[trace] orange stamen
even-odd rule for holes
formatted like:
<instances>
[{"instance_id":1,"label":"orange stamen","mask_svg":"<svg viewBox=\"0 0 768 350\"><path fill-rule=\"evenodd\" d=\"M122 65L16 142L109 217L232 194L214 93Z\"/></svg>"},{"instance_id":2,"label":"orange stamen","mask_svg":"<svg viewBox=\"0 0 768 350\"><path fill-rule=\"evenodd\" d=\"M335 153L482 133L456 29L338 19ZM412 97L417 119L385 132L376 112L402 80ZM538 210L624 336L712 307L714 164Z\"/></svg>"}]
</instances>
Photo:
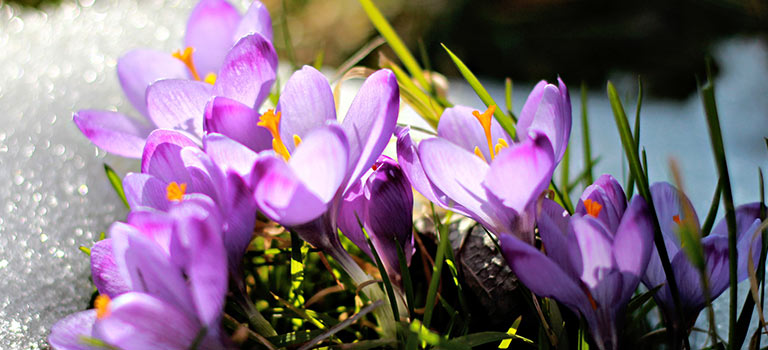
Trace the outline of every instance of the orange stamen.
<instances>
[{"instance_id":1,"label":"orange stamen","mask_svg":"<svg viewBox=\"0 0 768 350\"><path fill-rule=\"evenodd\" d=\"M108 316L110 312L109 307L111 300L109 296L101 294L96 297L94 304L97 315L97 319L102 319Z\"/></svg>"},{"instance_id":2,"label":"orange stamen","mask_svg":"<svg viewBox=\"0 0 768 350\"><path fill-rule=\"evenodd\" d=\"M195 80L200 81L201 79L194 64L193 59L193 55L194 49L191 47L186 47L183 52L180 50L178 50L172 54L173 57L183 62L186 66Z\"/></svg>"},{"instance_id":3,"label":"orange stamen","mask_svg":"<svg viewBox=\"0 0 768 350\"><path fill-rule=\"evenodd\" d=\"M169 201L176 201L181 202L185 193L187 184L185 183L178 184L177 182L171 182L166 189L166 196Z\"/></svg>"},{"instance_id":4,"label":"orange stamen","mask_svg":"<svg viewBox=\"0 0 768 350\"><path fill-rule=\"evenodd\" d=\"M674 215L673 217L673 221L679 225L680 223L681 225L681 220L679 215Z\"/></svg>"},{"instance_id":5,"label":"orange stamen","mask_svg":"<svg viewBox=\"0 0 768 350\"><path fill-rule=\"evenodd\" d=\"M495 113L496 106L491 104L486 111L481 114L479 111L473 111L472 113L477 119L480 123L484 130L485 134L492 161L495 157L494 148L493 143L491 137L491 122L494 111Z\"/></svg>"},{"instance_id":6,"label":"orange stamen","mask_svg":"<svg viewBox=\"0 0 768 350\"><path fill-rule=\"evenodd\" d=\"M290 159L290 154L287 148L282 141L280 135L279 127L281 116L281 112L275 113L273 109L269 109L267 112L260 116L257 125L266 128L271 134L273 138L272 143L274 151L283 157L286 161ZM294 143L296 140L294 137Z\"/></svg>"},{"instance_id":7,"label":"orange stamen","mask_svg":"<svg viewBox=\"0 0 768 350\"><path fill-rule=\"evenodd\" d=\"M602 208L602 205L597 202L590 199L587 199L583 202L588 215L597 218Z\"/></svg>"},{"instance_id":8,"label":"orange stamen","mask_svg":"<svg viewBox=\"0 0 768 350\"><path fill-rule=\"evenodd\" d=\"M486 158L484 156L480 150L478 146L475 146L474 151L475 155L479 157L484 161L487 162Z\"/></svg>"}]
</instances>

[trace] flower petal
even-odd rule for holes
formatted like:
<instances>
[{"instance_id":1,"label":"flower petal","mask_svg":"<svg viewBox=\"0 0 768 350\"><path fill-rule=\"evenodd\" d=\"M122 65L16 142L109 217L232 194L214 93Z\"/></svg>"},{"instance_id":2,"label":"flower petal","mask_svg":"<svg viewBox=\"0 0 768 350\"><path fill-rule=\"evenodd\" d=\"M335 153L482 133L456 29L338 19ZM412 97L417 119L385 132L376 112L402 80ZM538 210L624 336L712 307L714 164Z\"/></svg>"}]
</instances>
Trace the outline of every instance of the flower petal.
<instances>
[{"instance_id":1,"label":"flower petal","mask_svg":"<svg viewBox=\"0 0 768 350\"><path fill-rule=\"evenodd\" d=\"M154 156L154 154L158 146L166 143L176 145L179 149L185 147L196 147L198 144L185 133L180 131L175 130L157 129L151 133L147 139L142 155L141 170L142 173L150 173L150 161Z\"/></svg>"},{"instance_id":2,"label":"flower petal","mask_svg":"<svg viewBox=\"0 0 768 350\"><path fill-rule=\"evenodd\" d=\"M535 137L519 144L514 145L507 149L502 150L491 164L489 171L486 175L475 173L478 177L483 178L483 186L503 201L504 205L520 213L548 187L554 170L554 160L551 146L548 139L540 134Z\"/></svg>"},{"instance_id":3,"label":"flower petal","mask_svg":"<svg viewBox=\"0 0 768 350\"><path fill-rule=\"evenodd\" d=\"M340 231L361 250L373 259L373 256L361 227L364 223L368 199L365 196L364 189L365 179L361 178L353 183L351 187L346 191L339 207L339 211L337 215L337 225Z\"/></svg>"},{"instance_id":4,"label":"flower petal","mask_svg":"<svg viewBox=\"0 0 768 350\"><path fill-rule=\"evenodd\" d=\"M484 129L478 120L472 113L475 109L465 106L457 105L453 107L446 108L440 118L437 130L438 136L446 139L460 146L470 152L474 152L476 146L483 154L486 160L492 160ZM509 135L505 132L496 119L491 119L491 140L494 146L501 137L508 145L512 143Z\"/></svg>"},{"instance_id":5,"label":"flower petal","mask_svg":"<svg viewBox=\"0 0 768 350\"><path fill-rule=\"evenodd\" d=\"M307 136L296 150L289 161L289 165L298 179L311 191L317 195L323 202L330 202L337 192L344 179L348 165L347 160L349 149L348 141L343 130L338 125L331 125L314 131Z\"/></svg>"},{"instance_id":6,"label":"flower petal","mask_svg":"<svg viewBox=\"0 0 768 350\"><path fill-rule=\"evenodd\" d=\"M265 128L258 126L259 119L259 115L258 111L237 101L224 97L215 97L208 105L206 109L206 115L204 128L207 133L220 133L242 144L256 152L272 148L272 137L269 131Z\"/></svg>"},{"instance_id":7,"label":"flower petal","mask_svg":"<svg viewBox=\"0 0 768 350\"><path fill-rule=\"evenodd\" d=\"M232 170L238 173L246 179L250 179L250 173L258 159L259 155L245 146L221 134L213 133L206 135L203 140L204 150L211 158L223 171Z\"/></svg>"},{"instance_id":8,"label":"flower petal","mask_svg":"<svg viewBox=\"0 0 768 350\"><path fill-rule=\"evenodd\" d=\"M294 151L294 134L304 139L307 134L313 130L326 125L328 121L336 121L336 114L334 98L329 84L325 76L314 68L306 66L292 74L280 96L276 111L281 111L280 132L283 143L288 147L289 151Z\"/></svg>"},{"instance_id":9,"label":"flower petal","mask_svg":"<svg viewBox=\"0 0 768 350\"><path fill-rule=\"evenodd\" d=\"M658 182L651 185L650 190L658 220L663 234L674 242L678 248L680 244L679 237L677 233L678 227L675 217L681 221L685 219L685 211L681 208L684 202L690 209L694 216L695 227L700 227L699 221L694 209L688 197L684 194L681 200L678 189L666 182Z\"/></svg>"},{"instance_id":10,"label":"flower petal","mask_svg":"<svg viewBox=\"0 0 768 350\"><path fill-rule=\"evenodd\" d=\"M569 245L573 248L571 254L571 261L574 266L581 265L581 271L580 278L586 286L591 289L596 287L600 283L603 270L611 270L615 268L615 263L613 255L612 238L610 234L602 223L591 217L583 217L576 215L571 218L570 225L570 231L568 237L570 241Z\"/></svg>"},{"instance_id":11,"label":"flower petal","mask_svg":"<svg viewBox=\"0 0 768 350\"><path fill-rule=\"evenodd\" d=\"M403 170L412 186L421 194L429 200L446 209L450 208L450 200L437 188L431 182L424 171L418 151L417 147L413 142L409 134L410 129L407 127L397 127L400 128L396 131L397 141L397 150L398 162ZM453 203L453 210L466 216L471 216L468 212L457 203Z\"/></svg>"},{"instance_id":12,"label":"flower petal","mask_svg":"<svg viewBox=\"0 0 768 350\"><path fill-rule=\"evenodd\" d=\"M96 320L96 310L91 309L79 312L69 315L55 323L51 328L51 332L48 338L49 343L55 350L94 350L100 348L87 345L83 340L83 337L92 337L94 324Z\"/></svg>"},{"instance_id":13,"label":"flower petal","mask_svg":"<svg viewBox=\"0 0 768 350\"><path fill-rule=\"evenodd\" d=\"M600 220L607 226L610 232L616 232L627 206L627 201L623 190L620 184L609 174L603 174L594 183L585 189L577 205L575 212L584 215L588 214L583 201L590 200L602 206L597 217Z\"/></svg>"},{"instance_id":14,"label":"flower petal","mask_svg":"<svg viewBox=\"0 0 768 350\"><path fill-rule=\"evenodd\" d=\"M629 279L625 274L625 287L632 289L630 290L625 290L624 295L631 295L641 277L644 273L647 267L651 254L651 250L654 249L653 240L653 228L649 216L650 214L644 199L637 194L633 199L622 219L614 236L613 243L613 251L619 271L628 273L633 277Z\"/></svg>"},{"instance_id":15,"label":"flower petal","mask_svg":"<svg viewBox=\"0 0 768 350\"><path fill-rule=\"evenodd\" d=\"M140 158L146 139L152 128L138 121L123 114L117 112L90 110L79 110L73 117L74 122L85 136L97 146L111 153L130 158Z\"/></svg>"},{"instance_id":16,"label":"flower petal","mask_svg":"<svg viewBox=\"0 0 768 350\"><path fill-rule=\"evenodd\" d=\"M229 171L226 176L227 186L229 192L226 198L225 208L224 212L228 213L225 217L225 229L223 235L224 244L228 253L229 263L230 267L234 269L242 262L242 257L253 237L253 230L256 218L256 204L253 198L253 192L245 181L239 174Z\"/></svg>"},{"instance_id":17,"label":"flower petal","mask_svg":"<svg viewBox=\"0 0 768 350\"><path fill-rule=\"evenodd\" d=\"M567 90L561 91L559 87L552 84L542 85L543 81L536 85L523 108L517 126L519 141L525 141L533 131L541 132L548 137L555 153L555 159L559 162L564 154L570 134L571 120L570 100ZM562 88L566 86L560 81Z\"/></svg>"},{"instance_id":18,"label":"flower petal","mask_svg":"<svg viewBox=\"0 0 768 350\"><path fill-rule=\"evenodd\" d=\"M253 170L254 198L261 212L276 222L289 227L306 223L318 217L327 211L329 203L323 200L319 196L308 189L285 162L281 159L273 156L265 156L265 158L256 164Z\"/></svg>"},{"instance_id":19,"label":"flower petal","mask_svg":"<svg viewBox=\"0 0 768 350\"><path fill-rule=\"evenodd\" d=\"M112 298L114 298L123 293L130 291L130 287L120 272L114 258L112 247L112 239L108 238L97 242L92 246L90 255L91 265L92 279L100 294L104 294Z\"/></svg>"},{"instance_id":20,"label":"flower petal","mask_svg":"<svg viewBox=\"0 0 768 350\"><path fill-rule=\"evenodd\" d=\"M188 18L185 37L185 46L194 48L194 61L201 77L205 77L209 73L216 73L223 62L227 53L235 42L234 36L241 18L241 16L235 7L225 0L201 0L195 7Z\"/></svg>"},{"instance_id":21,"label":"flower petal","mask_svg":"<svg viewBox=\"0 0 768 350\"><path fill-rule=\"evenodd\" d=\"M128 99L135 108L144 116L148 116L146 102L146 90L153 83L159 80L166 79L190 79L188 70L183 62L175 58L169 53L154 50L140 49L133 49L118 59L117 66L118 76L123 90Z\"/></svg>"},{"instance_id":22,"label":"flower petal","mask_svg":"<svg viewBox=\"0 0 768 350\"><path fill-rule=\"evenodd\" d=\"M239 40L227 55L219 71L213 90L214 95L228 97L249 106L256 108L262 103L269 93L271 87L275 80L277 68L277 55L271 43L259 34L252 34Z\"/></svg>"},{"instance_id":23,"label":"flower petal","mask_svg":"<svg viewBox=\"0 0 768 350\"><path fill-rule=\"evenodd\" d=\"M123 185L126 197L130 207L134 209L142 207L148 207L163 211L168 209L169 203L167 196L167 184L154 176L149 174L137 173L128 173L123 180Z\"/></svg>"},{"instance_id":24,"label":"flower petal","mask_svg":"<svg viewBox=\"0 0 768 350\"><path fill-rule=\"evenodd\" d=\"M254 0L240 22L235 32L234 41L235 42L241 38L250 34L256 33L260 34L269 41L272 42L273 38L273 31L271 18L267 8L261 1Z\"/></svg>"},{"instance_id":25,"label":"flower petal","mask_svg":"<svg viewBox=\"0 0 768 350\"><path fill-rule=\"evenodd\" d=\"M359 178L376 160L383 151L395 130L399 109L399 89L396 77L390 70L382 69L369 76L364 82L353 101L342 123L345 132L349 141L349 177L345 189L349 187L349 182Z\"/></svg>"},{"instance_id":26,"label":"flower petal","mask_svg":"<svg viewBox=\"0 0 768 350\"><path fill-rule=\"evenodd\" d=\"M544 198L542 201L542 206L541 211L537 217L538 228L547 256L560 266L563 270L568 272L575 276L580 274L581 270L580 265L574 266L569 258L571 248L568 241L570 214L558 204L550 199Z\"/></svg>"},{"instance_id":27,"label":"flower petal","mask_svg":"<svg viewBox=\"0 0 768 350\"><path fill-rule=\"evenodd\" d=\"M160 128L165 128L181 130L201 138L203 134L203 121L205 113L205 107L211 96L212 85L203 82L188 80L169 79L156 82L147 89L147 106L150 119Z\"/></svg>"}]
</instances>

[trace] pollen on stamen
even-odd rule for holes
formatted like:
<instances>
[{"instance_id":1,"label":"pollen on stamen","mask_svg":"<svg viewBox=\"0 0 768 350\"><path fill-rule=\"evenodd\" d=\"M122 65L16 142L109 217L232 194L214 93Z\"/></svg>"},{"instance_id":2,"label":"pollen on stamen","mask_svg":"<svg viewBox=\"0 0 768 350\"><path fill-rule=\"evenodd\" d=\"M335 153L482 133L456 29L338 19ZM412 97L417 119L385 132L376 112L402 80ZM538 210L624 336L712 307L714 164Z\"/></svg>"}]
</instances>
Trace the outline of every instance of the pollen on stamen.
<instances>
[{"instance_id":1,"label":"pollen on stamen","mask_svg":"<svg viewBox=\"0 0 768 350\"><path fill-rule=\"evenodd\" d=\"M478 146L475 146L474 150L474 154L480 158L484 161L487 162L487 161L483 154L480 150Z\"/></svg>"},{"instance_id":2,"label":"pollen on stamen","mask_svg":"<svg viewBox=\"0 0 768 350\"><path fill-rule=\"evenodd\" d=\"M588 215L593 216L591 217L597 218L602 208L602 205L597 202L590 199L586 199L583 203Z\"/></svg>"},{"instance_id":3,"label":"pollen on stamen","mask_svg":"<svg viewBox=\"0 0 768 350\"><path fill-rule=\"evenodd\" d=\"M169 201L176 201L181 202L185 193L187 184L185 183L178 184L177 182L171 182L166 189L166 196Z\"/></svg>"},{"instance_id":4,"label":"pollen on stamen","mask_svg":"<svg viewBox=\"0 0 768 350\"><path fill-rule=\"evenodd\" d=\"M180 49L171 54L175 58L183 62L186 66L195 80L200 81L201 79L194 64L193 59L194 48L190 47L186 47L183 52Z\"/></svg>"},{"instance_id":5,"label":"pollen on stamen","mask_svg":"<svg viewBox=\"0 0 768 350\"><path fill-rule=\"evenodd\" d=\"M276 112L272 109L270 109L262 115L259 118L258 126L266 128L270 133L273 138L272 143L274 151L279 155L283 157L286 161L290 159L290 154L284 143L282 141L280 134L279 127L281 116L281 112Z\"/></svg>"},{"instance_id":6,"label":"pollen on stamen","mask_svg":"<svg viewBox=\"0 0 768 350\"><path fill-rule=\"evenodd\" d=\"M111 301L110 297L103 294L99 294L94 301L94 305L96 312L97 319L102 319L108 316L110 312L109 309L109 305Z\"/></svg>"},{"instance_id":7,"label":"pollen on stamen","mask_svg":"<svg viewBox=\"0 0 768 350\"><path fill-rule=\"evenodd\" d=\"M208 73L205 78L204 81L209 84L212 85L214 85L216 81L217 77L218 76L214 73Z\"/></svg>"},{"instance_id":8,"label":"pollen on stamen","mask_svg":"<svg viewBox=\"0 0 768 350\"><path fill-rule=\"evenodd\" d=\"M293 137L294 146L297 147L301 144L302 140L298 135L294 134Z\"/></svg>"},{"instance_id":9,"label":"pollen on stamen","mask_svg":"<svg viewBox=\"0 0 768 350\"><path fill-rule=\"evenodd\" d=\"M681 222L680 216L678 215L674 215L673 217L673 221L677 224L679 225Z\"/></svg>"}]
</instances>

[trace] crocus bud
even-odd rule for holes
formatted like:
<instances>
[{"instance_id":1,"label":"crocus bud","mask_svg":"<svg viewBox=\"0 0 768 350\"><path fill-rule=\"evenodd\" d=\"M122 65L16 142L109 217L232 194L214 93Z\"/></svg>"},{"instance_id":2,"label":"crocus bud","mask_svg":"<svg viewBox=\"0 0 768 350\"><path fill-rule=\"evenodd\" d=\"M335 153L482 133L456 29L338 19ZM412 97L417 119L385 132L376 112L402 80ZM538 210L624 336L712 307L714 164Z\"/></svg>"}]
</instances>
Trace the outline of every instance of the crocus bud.
<instances>
[{"instance_id":1,"label":"crocus bud","mask_svg":"<svg viewBox=\"0 0 768 350\"><path fill-rule=\"evenodd\" d=\"M391 280L397 285L401 285L400 268L396 243L401 246L409 263L413 252L412 222L413 200L413 195L410 184L397 162L386 156L380 156L370 171L351 187L344 197L339 210L338 226L346 236L373 259L373 256L360 226L362 224L369 236Z\"/></svg>"}]
</instances>

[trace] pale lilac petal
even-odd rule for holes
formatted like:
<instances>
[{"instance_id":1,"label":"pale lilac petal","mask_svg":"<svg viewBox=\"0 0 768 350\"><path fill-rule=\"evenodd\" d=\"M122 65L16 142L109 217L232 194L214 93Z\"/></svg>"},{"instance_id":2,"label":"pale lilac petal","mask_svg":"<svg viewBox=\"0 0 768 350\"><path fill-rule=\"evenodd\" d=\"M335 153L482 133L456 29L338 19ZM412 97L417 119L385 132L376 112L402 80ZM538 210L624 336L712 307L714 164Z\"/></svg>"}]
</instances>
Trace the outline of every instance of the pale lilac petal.
<instances>
[{"instance_id":1,"label":"pale lilac petal","mask_svg":"<svg viewBox=\"0 0 768 350\"><path fill-rule=\"evenodd\" d=\"M78 113L74 114L73 119L76 125L87 138L97 146L105 150L110 153L130 158L140 158L147 137L152 129L147 125L125 115L117 112L90 110L80 110Z\"/></svg>"},{"instance_id":2,"label":"pale lilac petal","mask_svg":"<svg viewBox=\"0 0 768 350\"><path fill-rule=\"evenodd\" d=\"M205 77L209 73L216 73L224 61L225 57L235 41L234 36L241 18L241 16L235 7L225 0L201 0L193 10L188 19L185 38L185 47L191 47L195 50L193 57L196 66L201 77Z\"/></svg>"},{"instance_id":3,"label":"pale lilac petal","mask_svg":"<svg viewBox=\"0 0 768 350\"><path fill-rule=\"evenodd\" d=\"M524 107L517 125L518 135L519 141L524 141L535 131L545 134L549 139L555 153L555 159L559 162L565 152L570 134L571 122L571 115L570 106L566 104L562 94L558 87L551 84L547 84L541 88L541 81L531 94Z\"/></svg>"},{"instance_id":4,"label":"pale lilac petal","mask_svg":"<svg viewBox=\"0 0 768 350\"><path fill-rule=\"evenodd\" d=\"M597 217L608 227L608 230L615 233L627 207L627 201L623 190L620 184L609 174L603 174L594 183L585 189L577 205L575 212L584 215L588 214L584 205L584 201L589 199L602 206Z\"/></svg>"},{"instance_id":5,"label":"pale lilac petal","mask_svg":"<svg viewBox=\"0 0 768 350\"><path fill-rule=\"evenodd\" d=\"M301 181L289 166L281 158L267 156L256 164L253 170L254 196L260 211L270 218L283 225L289 227L306 223L318 217L327 211L329 203L323 200L316 194L310 191Z\"/></svg>"},{"instance_id":6,"label":"pale lilac petal","mask_svg":"<svg viewBox=\"0 0 768 350\"><path fill-rule=\"evenodd\" d=\"M96 310L91 309L79 312L69 315L55 323L51 328L51 332L48 338L49 344L56 350L95 350L100 348L90 346L84 341L84 337L90 338L93 337L93 327L96 320Z\"/></svg>"},{"instance_id":7,"label":"pale lilac petal","mask_svg":"<svg viewBox=\"0 0 768 350\"><path fill-rule=\"evenodd\" d=\"M142 155L141 172L146 173L150 172L149 168L150 164L149 160L152 159L158 145L166 143L177 145L179 149L185 147L196 147L197 143L185 133L177 130L157 129L152 132L147 139Z\"/></svg>"},{"instance_id":8,"label":"pale lilac petal","mask_svg":"<svg viewBox=\"0 0 768 350\"><path fill-rule=\"evenodd\" d=\"M400 127L396 133L397 139L397 148L398 162L414 188L421 194L429 200L446 209L451 208L450 200L437 188L433 185L425 173L420 158L417 147L413 142L409 134L410 129L407 127ZM453 210L466 216L470 214L458 204L453 202Z\"/></svg>"},{"instance_id":9,"label":"pale lilac petal","mask_svg":"<svg viewBox=\"0 0 768 350\"><path fill-rule=\"evenodd\" d=\"M250 173L258 159L258 154L245 146L221 134L212 133L205 136L203 140L205 153L210 156L214 163L221 167L223 171L232 170L236 172L248 180L250 177Z\"/></svg>"},{"instance_id":10,"label":"pale lilac petal","mask_svg":"<svg viewBox=\"0 0 768 350\"><path fill-rule=\"evenodd\" d=\"M177 182L180 186L183 183L191 184L192 179L184 161L181 156L181 151L183 148L171 143L162 143L157 145L150 158L146 159L148 171L146 173L154 176L166 184L173 182ZM191 190L188 185L187 192L196 192Z\"/></svg>"},{"instance_id":11,"label":"pale lilac petal","mask_svg":"<svg viewBox=\"0 0 768 350\"><path fill-rule=\"evenodd\" d=\"M280 96L277 109L281 114L280 131L282 141L290 151L294 151L294 134L303 139L311 131L325 125L330 121L336 121L336 112L334 98L329 84L325 76L314 68L309 66L306 66L292 74Z\"/></svg>"},{"instance_id":12,"label":"pale lilac petal","mask_svg":"<svg viewBox=\"0 0 768 350\"><path fill-rule=\"evenodd\" d=\"M747 233L746 231L751 227L755 219L760 218L760 203L757 202L741 205L736 208L735 213L737 228L737 236L740 240ZM723 218L716 223L710 234L728 236L728 229L727 220Z\"/></svg>"},{"instance_id":13,"label":"pale lilac petal","mask_svg":"<svg viewBox=\"0 0 768 350\"><path fill-rule=\"evenodd\" d=\"M123 186L126 198L131 208L149 207L159 210L167 210L169 203L167 196L167 183L150 174L136 173L128 173L123 180Z\"/></svg>"},{"instance_id":14,"label":"pale lilac petal","mask_svg":"<svg viewBox=\"0 0 768 350\"><path fill-rule=\"evenodd\" d=\"M542 206L541 211L537 217L538 228L547 256L560 266L563 270L568 272L575 276L580 274L580 266L574 266L569 258L571 248L568 240L570 216L565 209L555 202L546 198L542 200Z\"/></svg>"},{"instance_id":15,"label":"pale lilac petal","mask_svg":"<svg viewBox=\"0 0 768 350\"><path fill-rule=\"evenodd\" d=\"M255 33L260 34L270 42L273 40L273 31L271 18L267 8L261 1L254 0L240 22L235 32L234 42L247 35Z\"/></svg>"},{"instance_id":16,"label":"pale lilac petal","mask_svg":"<svg viewBox=\"0 0 768 350\"><path fill-rule=\"evenodd\" d=\"M260 117L258 111L237 101L224 97L215 97L206 108L205 129L207 133L220 133L242 144L256 152L272 148L272 137L269 131L265 128L257 125ZM284 124L281 120L281 129Z\"/></svg>"},{"instance_id":17,"label":"pale lilac petal","mask_svg":"<svg viewBox=\"0 0 768 350\"><path fill-rule=\"evenodd\" d=\"M419 146L419 153L425 173L433 185L447 196L446 203L450 209L454 202L461 206L469 215L483 223L487 228L491 229L491 223L499 220L487 212L489 200L485 189L480 183L489 171L489 166L477 156L450 142L439 138L435 138L422 141Z\"/></svg>"},{"instance_id":18,"label":"pale lilac petal","mask_svg":"<svg viewBox=\"0 0 768 350\"><path fill-rule=\"evenodd\" d=\"M646 286L647 288L651 289L666 283L666 274L662 266L661 261L655 244L651 252L649 262L644 274L642 277L642 281ZM670 260L672 260L679 254L684 254L684 252L680 251L675 241L665 236L664 239L665 244Z\"/></svg>"},{"instance_id":19,"label":"pale lilac petal","mask_svg":"<svg viewBox=\"0 0 768 350\"><path fill-rule=\"evenodd\" d=\"M271 43L259 34L253 34L240 39L228 53L219 71L213 91L214 95L227 97L257 109L268 95L276 76L277 64L277 55Z\"/></svg>"},{"instance_id":20,"label":"pale lilac petal","mask_svg":"<svg viewBox=\"0 0 768 350\"><path fill-rule=\"evenodd\" d=\"M227 249L230 265L233 269L241 263L243 255L247 249L249 244L253 237L253 231L256 218L256 203L253 197L253 191L249 188L247 183L239 174L232 172L228 172L226 176L227 186L229 192L226 198L228 202L225 203L226 207L225 226L223 237L224 244Z\"/></svg>"},{"instance_id":21,"label":"pale lilac petal","mask_svg":"<svg viewBox=\"0 0 768 350\"><path fill-rule=\"evenodd\" d=\"M140 208L131 210L126 218L126 222L130 225L134 227L140 232L155 242L166 254L170 254L170 243L173 225L173 218L168 216L165 212L150 209Z\"/></svg>"},{"instance_id":22,"label":"pale lilac petal","mask_svg":"<svg viewBox=\"0 0 768 350\"><path fill-rule=\"evenodd\" d=\"M105 340L123 350L134 350L147 349L170 350L186 349L191 346L201 327L195 320L165 301L143 293L132 292L123 295L111 301L109 305L109 316L102 319L96 323L95 330Z\"/></svg>"},{"instance_id":23,"label":"pale lilac petal","mask_svg":"<svg viewBox=\"0 0 768 350\"><path fill-rule=\"evenodd\" d=\"M500 244L505 257L511 268L517 276L531 291L540 296L553 298L564 304L575 311L580 310L588 300L577 281L550 259L530 245L510 235L500 235Z\"/></svg>"},{"instance_id":24,"label":"pale lilac petal","mask_svg":"<svg viewBox=\"0 0 768 350\"><path fill-rule=\"evenodd\" d=\"M201 138L203 134L203 122L206 104L211 97L212 88L210 84L198 81L170 79L159 81L151 85L147 91L147 106L150 119L160 128L165 128L181 130Z\"/></svg>"},{"instance_id":25,"label":"pale lilac petal","mask_svg":"<svg viewBox=\"0 0 768 350\"><path fill-rule=\"evenodd\" d=\"M308 190L314 192L323 202L330 202L336 194L345 177L348 166L347 160L349 149L348 141L343 130L338 125L331 125L314 131L307 136L293 154L288 163L297 178L305 185Z\"/></svg>"},{"instance_id":26,"label":"pale lilac petal","mask_svg":"<svg viewBox=\"0 0 768 350\"><path fill-rule=\"evenodd\" d=\"M370 257L374 257L373 256L361 227L364 223L366 212L366 204L367 200L365 196L364 179L361 178L353 183L351 187L346 191L339 207L339 211L337 217L337 225L340 231L351 241Z\"/></svg>"},{"instance_id":27,"label":"pale lilac petal","mask_svg":"<svg viewBox=\"0 0 768 350\"><path fill-rule=\"evenodd\" d=\"M757 230L762 222L757 217L749 228L744 230L742 235L737 242L738 260L737 269L738 273L737 277L739 281L745 280L748 276L749 255L752 255L753 268L756 269L760 260L762 236Z\"/></svg>"},{"instance_id":28,"label":"pale lilac petal","mask_svg":"<svg viewBox=\"0 0 768 350\"><path fill-rule=\"evenodd\" d=\"M211 198L220 206L225 199L225 176L221 169L212 161L210 157L201 150L195 147L186 147L181 150L181 158L190 177L187 189L187 193L201 193Z\"/></svg>"},{"instance_id":29,"label":"pale lilac petal","mask_svg":"<svg viewBox=\"0 0 768 350\"><path fill-rule=\"evenodd\" d=\"M130 291L130 287L124 278L115 262L112 247L112 239L108 238L95 243L90 252L92 279L100 294L104 294L112 298L114 298L123 293Z\"/></svg>"},{"instance_id":30,"label":"pale lilac petal","mask_svg":"<svg viewBox=\"0 0 768 350\"><path fill-rule=\"evenodd\" d=\"M475 176L483 178L483 186L503 201L504 205L520 213L545 190L548 188L554 169L554 160L551 146L548 139L542 135L537 136L522 143L513 145L508 149L502 150L491 164L490 169L485 176L477 172Z\"/></svg>"},{"instance_id":31,"label":"pale lilac petal","mask_svg":"<svg viewBox=\"0 0 768 350\"><path fill-rule=\"evenodd\" d=\"M369 76L364 82L353 101L342 123L345 132L349 141L349 181L359 178L376 160L383 151L395 130L399 109L399 89L396 77L392 72L386 69L382 69Z\"/></svg>"},{"instance_id":32,"label":"pale lilac petal","mask_svg":"<svg viewBox=\"0 0 768 350\"><path fill-rule=\"evenodd\" d=\"M625 286L632 289L623 291L625 295L631 295L635 288L637 283L646 270L651 254L651 250L655 248L653 244L653 228L649 216L650 214L644 199L637 194L633 199L622 219L614 236L613 251L619 271L627 273L632 276L629 280L625 274Z\"/></svg>"},{"instance_id":33,"label":"pale lilac petal","mask_svg":"<svg viewBox=\"0 0 768 350\"><path fill-rule=\"evenodd\" d=\"M681 221L685 220L685 211L682 206L683 202L688 206L693 214L694 226L700 227L698 218L692 205L688 197L683 194L682 201L680 197L678 189L666 182L658 182L651 185L650 190L659 224L664 235L672 240L679 247L678 223L675 220L675 215Z\"/></svg>"},{"instance_id":34,"label":"pale lilac petal","mask_svg":"<svg viewBox=\"0 0 768 350\"><path fill-rule=\"evenodd\" d=\"M729 265L729 258L727 237L711 235L702 239L702 244L706 261L708 280L711 297L713 300L728 288L730 282ZM678 285L685 283L689 285L689 288L695 288L695 286L687 280L680 279L675 275L679 282ZM705 306L703 298L701 301L701 307ZM739 281L743 280L739 275ZM744 278L747 278L745 273ZM758 255L760 254L758 249Z\"/></svg>"},{"instance_id":35,"label":"pale lilac petal","mask_svg":"<svg viewBox=\"0 0 768 350\"><path fill-rule=\"evenodd\" d=\"M602 270L611 270L616 268L613 254L612 239L611 235L602 223L591 217L583 217L576 215L571 218L569 237L571 249L571 259L574 266L581 264L581 274L580 279L590 288L594 288L601 281Z\"/></svg>"},{"instance_id":36,"label":"pale lilac petal","mask_svg":"<svg viewBox=\"0 0 768 350\"><path fill-rule=\"evenodd\" d=\"M472 113L475 109L465 106L457 105L453 107L446 108L440 118L437 130L439 136L457 144L470 152L474 152L475 146L479 149L487 160L492 160L484 129L478 120ZM494 147L497 144L499 139L503 139L507 144L512 144L510 137L503 129L496 119L491 119L491 140Z\"/></svg>"},{"instance_id":37,"label":"pale lilac petal","mask_svg":"<svg viewBox=\"0 0 768 350\"><path fill-rule=\"evenodd\" d=\"M118 76L123 90L128 99L135 108L144 116L148 116L146 102L146 90L153 83L159 80L166 79L190 79L189 72L184 63L173 57L171 53L145 49L135 49L130 51L118 59L117 67Z\"/></svg>"}]
</instances>

